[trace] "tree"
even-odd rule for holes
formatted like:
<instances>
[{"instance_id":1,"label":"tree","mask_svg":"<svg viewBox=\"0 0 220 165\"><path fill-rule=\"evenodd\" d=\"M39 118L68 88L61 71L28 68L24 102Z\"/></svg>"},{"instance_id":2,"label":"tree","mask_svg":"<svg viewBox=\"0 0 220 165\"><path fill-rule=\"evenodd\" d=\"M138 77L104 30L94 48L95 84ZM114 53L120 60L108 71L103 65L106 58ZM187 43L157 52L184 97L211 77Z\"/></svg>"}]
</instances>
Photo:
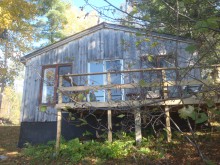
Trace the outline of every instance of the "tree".
<instances>
[{"instance_id":1,"label":"tree","mask_svg":"<svg viewBox=\"0 0 220 165\"><path fill-rule=\"evenodd\" d=\"M94 12L91 13L86 15L87 14L82 11L81 11L69 3L65 1L60 0L56 0L56 2L52 4L52 6L42 18L37 22L36 26L38 29L38 39L42 40L46 40L45 41L43 45L47 45L55 42L63 38L85 29L94 25L98 22L98 17L96 13Z\"/></svg>"},{"instance_id":2,"label":"tree","mask_svg":"<svg viewBox=\"0 0 220 165\"><path fill-rule=\"evenodd\" d=\"M17 92L13 87L14 86L7 86L4 91L4 96L3 100L2 109L0 113L0 116L5 119L9 120L11 123L15 124L19 124L20 118L21 99L22 94Z\"/></svg>"},{"instance_id":3,"label":"tree","mask_svg":"<svg viewBox=\"0 0 220 165\"><path fill-rule=\"evenodd\" d=\"M32 44L34 40L35 29L32 24L33 24L36 18L44 14L52 4L55 0L49 1L51 0L41 0L39 1L35 0L31 1L25 0L1 0L0 7L0 47L2 51L0 67L0 82L1 88L0 93L1 91L0 98L0 110L1 108L2 98L2 94L7 83L13 83L14 78L19 72L20 65L19 58L21 54L31 50ZM14 64L10 65L9 66L9 62Z\"/></svg>"},{"instance_id":4,"label":"tree","mask_svg":"<svg viewBox=\"0 0 220 165\"><path fill-rule=\"evenodd\" d=\"M65 24L63 29L62 30L62 34L63 32L64 36L69 36L75 33L79 32L95 25L99 23L99 18L98 14L94 11L93 11L90 13L86 13L73 6L71 6L71 7L66 10L65 9L65 13L67 20L67 24Z\"/></svg>"},{"instance_id":5,"label":"tree","mask_svg":"<svg viewBox=\"0 0 220 165\"><path fill-rule=\"evenodd\" d=\"M53 43L58 40L64 37L64 36L61 31L64 27L65 24L67 24L67 19L65 14L64 14L66 9L67 10L70 6L70 4L61 0L56 0L55 2L51 4L51 8L46 12L42 18L40 18L37 22L35 26L39 29L37 35L38 39L42 39L47 40L49 44Z\"/></svg>"}]
</instances>

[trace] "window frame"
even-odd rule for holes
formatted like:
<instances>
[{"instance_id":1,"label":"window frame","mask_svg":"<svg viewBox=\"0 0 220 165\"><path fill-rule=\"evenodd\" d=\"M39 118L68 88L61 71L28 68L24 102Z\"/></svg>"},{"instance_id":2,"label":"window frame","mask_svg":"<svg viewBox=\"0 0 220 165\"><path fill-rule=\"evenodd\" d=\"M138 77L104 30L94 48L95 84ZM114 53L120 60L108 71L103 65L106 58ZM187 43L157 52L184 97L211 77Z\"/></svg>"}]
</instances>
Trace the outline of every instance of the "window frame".
<instances>
[{"instance_id":1,"label":"window frame","mask_svg":"<svg viewBox=\"0 0 220 165\"><path fill-rule=\"evenodd\" d=\"M39 93L39 97L38 99L40 104L43 105L54 106L57 102L56 97L57 99L57 92L59 81L59 67L71 66L69 67L71 67L71 71L72 73L72 63L61 63L63 64L58 64L46 65L42 65L41 76L40 89ZM51 103L42 103L43 90L44 76L45 70L49 68L55 68L55 78L54 89L53 102Z\"/></svg>"},{"instance_id":2,"label":"window frame","mask_svg":"<svg viewBox=\"0 0 220 165\"><path fill-rule=\"evenodd\" d=\"M90 67L91 63L98 63L102 64L102 72L108 72L106 68L106 62L109 61L118 61L116 60L120 61L121 66L120 70L122 71L124 68L124 60L122 59L105 59L97 61L92 61L88 62L87 67L88 74L89 73L91 73ZM106 74L101 75L103 76L103 84L101 85L107 85L107 78ZM124 100L125 99L124 94L124 89L122 89L122 100ZM105 103L106 101L106 89L104 92L104 96L103 97ZM124 84L124 81L122 73L121 76L121 84ZM88 76L88 86L90 83L90 76Z\"/></svg>"}]
</instances>

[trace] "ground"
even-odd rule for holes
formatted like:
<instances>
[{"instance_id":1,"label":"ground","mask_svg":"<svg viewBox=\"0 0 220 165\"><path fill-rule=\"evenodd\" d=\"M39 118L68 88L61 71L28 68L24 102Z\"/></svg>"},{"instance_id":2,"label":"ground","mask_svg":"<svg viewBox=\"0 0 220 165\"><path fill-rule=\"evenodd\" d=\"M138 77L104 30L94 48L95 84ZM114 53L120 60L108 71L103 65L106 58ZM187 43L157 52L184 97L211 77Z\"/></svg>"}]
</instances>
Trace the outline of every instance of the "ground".
<instances>
[{"instance_id":1,"label":"ground","mask_svg":"<svg viewBox=\"0 0 220 165\"><path fill-rule=\"evenodd\" d=\"M202 163L199 157L196 153L192 145L185 141L180 142L182 143L172 143L172 145L167 145L166 149L166 153L164 157L160 159L154 160L149 159L144 156L140 157L136 157L131 155L130 157L118 160L119 159L113 160L109 160L103 164L111 165L109 164L180 164L202 164ZM19 132L20 126L0 126L0 155L7 156L7 159L3 161L0 161L0 164L5 165L11 165L15 164L16 165L31 164L30 161L31 158L25 157L22 153L22 149L17 148L17 144L19 136ZM216 132L212 134L199 133L200 147L206 157L207 156L213 162L217 165L220 165L220 132ZM90 159L81 162L80 164L96 164ZM53 162L53 164L62 164L62 160L57 160L60 162Z\"/></svg>"}]
</instances>

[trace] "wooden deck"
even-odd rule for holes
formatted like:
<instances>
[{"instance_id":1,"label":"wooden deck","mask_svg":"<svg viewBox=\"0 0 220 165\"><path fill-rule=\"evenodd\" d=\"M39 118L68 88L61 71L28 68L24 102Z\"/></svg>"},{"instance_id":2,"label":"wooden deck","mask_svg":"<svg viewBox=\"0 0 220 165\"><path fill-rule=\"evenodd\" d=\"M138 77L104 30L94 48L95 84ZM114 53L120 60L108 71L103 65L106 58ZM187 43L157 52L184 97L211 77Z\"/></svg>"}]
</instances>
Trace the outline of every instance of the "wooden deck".
<instances>
[{"instance_id":1,"label":"wooden deck","mask_svg":"<svg viewBox=\"0 0 220 165\"><path fill-rule=\"evenodd\" d=\"M56 109L61 109L65 110L72 109L95 109L106 110L110 109L115 110L126 110L141 107L147 106L151 107L156 106L166 106L185 105L200 105L205 104L205 101L202 100L197 98L185 98L181 99L169 99L165 100L163 99L159 99L137 100L119 101L99 102L84 102L64 103L60 103L56 105ZM216 103L220 103L220 98L212 98L212 100Z\"/></svg>"},{"instance_id":2,"label":"wooden deck","mask_svg":"<svg viewBox=\"0 0 220 165\"><path fill-rule=\"evenodd\" d=\"M206 87L212 85L216 85L220 83L219 78L214 80L212 79L197 79L177 81L167 81L165 75L165 71L170 70L185 70L189 68L150 68L148 69L139 69L119 71L115 72L116 71L104 72L92 73L76 74L62 75L59 79L61 85L63 80L69 77L85 76L96 75L106 75L108 78L107 84L103 85L83 86L77 86L77 85L69 87L64 87L60 85L58 89L59 93L59 102L56 106L56 109L87 109L96 108L106 110L110 109L121 110L125 109L129 107L136 108L134 107L151 106L166 106L183 105L204 104L204 100L201 96L197 97L194 95L184 96L177 98L168 98L168 87L177 86L198 86L200 85ZM90 102L85 101L81 102L79 101L73 100L69 103L62 103L62 96L69 92L81 93L90 91L99 90L106 90L111 96L110 89L135 89L139 90L145 89L150 87L156 87L160 88L162 93L163 97L159 98L150 98L146 99L146 97L139 99L134 100L130 99L125 99L117 101L113 101L109 99L105 102ZM144 84L137 83L117 84L111 84L111 74L127 74L136 72L137 73L142 73L151 72L154 71L158 71L162 74L160 82L153 82L149 83L145 82ZM211 98L218 104L220 101L217 97ZM199 90L198 93L205 93L210 91ZM201 67L196 67L199 68Z\"/></svg>"},{"instance_id":3,"label":"wooden deck","mask_svg":"<svg viewBox=\"0 0 220 165\"><path fill-rule=\"evenodd\" d=\"M215 92L213 91L217 89L210 88L203 90L202 87L218 87L220 83L219 76L213 78L208 80L206 79L180 80L182 81L168 81L166 75L166 70L173 70L177 71L190 69L188 68L156 68L152 69L141 69L120 71L114 72L115 71L95 73L75 74L63 75L59 77L58 99L58 103L55 108L56 108L58 113L57 122L57 138L56 147L58 151L59 147L61 132L61 124L62 110L69 111L76 109L81 109L88 110L92 109L105 110L107 111L108 135L108 141L112 143L112 110L129 110L134 113L135 125L135 137L136 143L140 143L142 138L141 127L141 107L152 107L159 106L164 109L164 113L166 124L167 137L167 141L170 142L172 136L171 132L170 117L170 107L174 106L197 105L201 105L205 104L207 98L203 98L204 94ZM161 75L159 82L144 83L140 83L141 79L140 78L139 82L133 83L133 82L125 84L112 84L111 79L111 74L127 74L137 72L141 73L146 72L151 72L153 71L159 71ZM81 76L100 75L102 74L106 75L107 83L104 85L82 86L78 86L74 82L71 87L64 87L62 86L64 78L66 80L71 77ZM85 100L84 102L73 100L68 103L63 103L63 95L75 94L80 93L87 93L95 90L105 90L107 95L107 101L103 102L91 101L92 102ZM124 99L117 101L112 101L111 90L114 89L135 89L137 92L132 94L140 97L133 99L132 97ZM162 94L159 98L147 98L146 95L143 98L144 89L150 89L150 87L156 87L160 89ZM178 97L174 98L169 97L169 92L168 88L173 86L181 87L179 89L181 94L179 98ZM187 87L194 86L200 87L198 90L190 94L183 96L183 86ZM209 98L216 103L220 103L220 98L216 97L216 94L210 94ZM217 70L219 71L219 65Z\"/></svg>"}]
</instances>

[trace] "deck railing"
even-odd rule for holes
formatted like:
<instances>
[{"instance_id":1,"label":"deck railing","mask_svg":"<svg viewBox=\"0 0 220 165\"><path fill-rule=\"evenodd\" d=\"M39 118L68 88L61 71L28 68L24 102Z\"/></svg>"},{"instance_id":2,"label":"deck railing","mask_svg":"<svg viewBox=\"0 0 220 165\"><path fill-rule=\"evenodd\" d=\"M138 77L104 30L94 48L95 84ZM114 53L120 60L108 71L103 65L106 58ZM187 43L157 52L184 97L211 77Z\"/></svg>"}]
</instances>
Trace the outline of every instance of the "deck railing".
<instances>
[{"instance_id":1,"label":"deck railing","mask_svg":"<svg viewBox=\"0 0 220 165\"><path fill-rule=\"evenodd\" d=\"M57 137L56 148L58 152L59 147L61 132L61 117L62 115L61 110L75 109L84 108L84 109L91 108L103 109L107 110L108 126L108 141L112 141L112 110L119 110L124 109L128 110L128 107L131 107L134 113L135 123L135 139L137 143L140 142L142 137L141 132L141 114L140 107L147 106L163 106L164 108L166 123L167 138L168 142L171 141L171 132L170 121L169 106L173 105L188 104L202 104L201 100L196 98L189 97L195 94L209 92L212 88L206 88L209 90L204 90L200 87L218 86L220 82L220 66L216 65L215 66L201 67L173 68L158 68L138 69L119 71L115 71L92 73L73 74L63 75L59 76L58 99L58 104L56 105L57 113ZM73 102L63 103L63 96L66 95L71 97L71 93L87 93L95 90L105 90L108 98L105 102L88 102L88 100L81 101L79 100L71 100ZM82 85L77 85L77 83L71 82L72 86L66 87L63 86L63 81L70 81L74 77L91 76L93 75L105 75L107 82L106 84L96 85L89 86L88 84ZM133 99L133 97L130 99L124 99L117 101L112 101L111 90L113 89L135 89L139 92L135 92L139 98ZM124 81L124 84L113 84L111 79L111 75L119 74L125 76L133 73L141 73L136 82ZM201 72L205 67L205 70L209 69L211 73L211 77L209 78L203 79L201 75L195 77L189 80L187 76L189 77L189 72L193 69L199 69ZM151 90L149 89L153 87L161 90L161 97L157 98L154 97L150 98L145 96L140 98L141 93L145 93L144 89ZM144 80L143 73L148 73L153 72L159 73L159 81L145 82ZM180 93L181 94L174 98L169 97L169 93L168 87L176 86ZM166 73L168 71L174 71L174 73L178 73L179 76L172 80L168 80ZM197 87L197 89L193 91L193 88L190 95L185 95L183 91L188 88L190 89L192 87ZM220 103L218 98L213 98L216 103ZM131 96L136 94L132 93Z\"/></svg>"},{"instance_id":2,"label":"deck railing","mask_svg":"<svg viewBox=\"0 0 220 165\"><path fill-rule=\"evenodd\" d=\"M201 86L208 86L212 84L220 82L219 78L215 77L215 79L203 79L199 76L188 79L186 77L182 77L176 78L172 80L167 80L166 71L173 71L181 73L189 77L189 73L188 72L192 69L198 69L202 70L202 67L194 67L192 68L158 68L138 69L118 71L101 72L91 73L74 74L62 75L59 78L59 86L58 90L59 94L57 107L64 105L63 98L65 94L68 98L74 95L80 94L81 98L75 99L73 98L69 103L65 102L66 106L74 107L75 102L75 107L82 108L87 108L88 106L100 108L110 108L119 107L119 104L122 108L132 102L133 105L140 105L140 103L148 105L153 101L153 105L157 104L160 105L169 105L181 104L182 100L185 99L185 104L189 104L192 102L197 103L188 98L197 92L202 91ZM75 77L89 76L93 76L95 75L105 75L106 79L106 84L94 85L77 85L77 83L72 82L72 86L66 87L62 86L64 80L69 81ZM122 84L113 84L111 80L111 75L120 75L124 77L129 76L134 73L139 76L136 80L136 82L128 81ZM92 91L97 91L99 90L105 90L107 98L104 102L94 101L93 102L89 100L88 93ZM124 90L128 89L121 100L111 100L111 89ZM159 79L148 82L144 80L143 74L149 73L153 72L159 75ZM219 69L219 66L210 66L207 68L214 70ZM170 96L169 92L177 93L176 96ZM157 89L157 94L153 93L152 88ZM127 92L132 89L136 92ZM170 89L168 88L172 87L176 89ZM142 74L142 78L140 75Z\"/></svg>"}]
</instances>

